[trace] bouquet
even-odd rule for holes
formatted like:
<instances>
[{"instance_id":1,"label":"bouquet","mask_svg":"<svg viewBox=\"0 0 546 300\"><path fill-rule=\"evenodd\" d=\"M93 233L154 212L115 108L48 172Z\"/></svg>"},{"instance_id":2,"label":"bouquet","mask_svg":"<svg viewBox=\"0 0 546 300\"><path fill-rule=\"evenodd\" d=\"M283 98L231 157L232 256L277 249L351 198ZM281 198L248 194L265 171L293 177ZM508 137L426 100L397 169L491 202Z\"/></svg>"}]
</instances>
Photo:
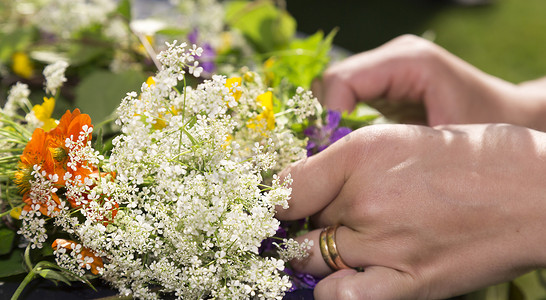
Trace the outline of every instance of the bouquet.
<instances>
[{"instance_id":1,"label":"bouquet","mask_svg":"<svg viewBox=\"0 0 546 300\"><path fill-rule=\"evenodd\" d=\"M172 2L181 12L193 16L208 6L217 12L226 9L226 22L217 26L200 20L175 27L168 21L146 34L138 30L145 22L125 22L131 10L129 1L120 1L117 7L104 0L78 3L102 8L101 14L89 7L81 11L97 13L69 30L51 20L40 35L53 43L46 48L25 42L30 58L47 64L43 72L45 95L35 89L42 77L16 59L29 59L14 51L13 78L23 79L10 87L7 100L0 114L0 203L2 216L0 255L7 256L0 277L29 272L12 298L17 297L31 280L38 276L57 282L83 281L92 287L93 279L100 278L123 294L147 300L170 295L180 298L279 299L289 290L300 287L312 287L313 279L290 271L288 260L305 258L311 245L308 241L298 244L274 216L276 207L289 205L291 178L281 180L276 174L292 162L320 151L350 131L341 122L348 122L357 127L374 119L377 115L344 115L323 109L307 88L327 63L332 34L324 39L321 33L302 39L292 39L294 22L267 1L253 3L233 2L227 8L213 1ZM115 122L109 126L95 124L84 108L67 110L58 120L52 116L67 102L63 95L76 91L75 106L89 106L89 94L98 100L96 88L134 72L151 71L150 66L157 66L157 72L140 85L138 92L127 93L115 111ZM115 22L135 35L115 50L110 66L112 74L90 69L88 63L70 56L71 48L91 37L106 37ZM265 37L255 32L272 15L280 20L280 31L271 30L272 36ZM203 43L203 47L174 42L159 46L157 39L179 35ZM50 0L47 5L36 2L37 12L62 10L63 0ZM224 50L218 37L245 37ZM119 57L133 57L124 74L116 61ZM131 49L142 55L124 55L122 49ZM304 220L291 229L305 230ZM7 26L9 34L20 31ZM240 65L242 57L250 67Z\"/></svg>"}]
</instances>

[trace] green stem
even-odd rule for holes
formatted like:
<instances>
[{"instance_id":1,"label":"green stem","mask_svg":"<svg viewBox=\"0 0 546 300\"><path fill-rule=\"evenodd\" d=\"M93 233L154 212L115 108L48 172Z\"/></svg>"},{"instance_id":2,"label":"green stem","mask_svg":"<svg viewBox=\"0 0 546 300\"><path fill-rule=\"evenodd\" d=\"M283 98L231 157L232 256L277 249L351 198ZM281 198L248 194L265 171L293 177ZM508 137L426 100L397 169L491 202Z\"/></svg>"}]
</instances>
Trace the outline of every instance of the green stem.
<instances>
[{"instance_id":1,"label":"green stem","mask_svg":"<svg viewBox=\"0 0 546 300\"><path fill-rule=\"evenodd\" d=\"M36 275L35 268L33 268L27 275L21 283L13 295L12 294L11 300L15 300L18 299L18 298L26 286L33 280Z\"/></svg>"}]
</instances>

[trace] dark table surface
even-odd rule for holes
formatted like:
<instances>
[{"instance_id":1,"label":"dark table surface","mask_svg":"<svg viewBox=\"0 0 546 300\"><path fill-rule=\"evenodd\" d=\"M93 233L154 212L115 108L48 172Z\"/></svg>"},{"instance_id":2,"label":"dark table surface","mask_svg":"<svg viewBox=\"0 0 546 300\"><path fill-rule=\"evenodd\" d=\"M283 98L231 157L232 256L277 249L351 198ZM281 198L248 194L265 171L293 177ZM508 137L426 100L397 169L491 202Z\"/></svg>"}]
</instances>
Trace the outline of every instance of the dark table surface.
<instances>
[{"instance_id":1,"label":"dark table surface","mask_svg":"<svg viewBox=\"0 0 546 300\"><path fill-rule=\"evenodd\" d=\"M47 280L38 279L31 282L22 293L19 300L63 300L96 299L115 296L117 292L106 285L97 281L93 283L97 290L96 292L83 283L76 282L69 286L61 282L59 286L55 286L52 282ZM12 281L10 282L4 282L0 284L0 300L9 300L19 285L19 282ZM313 300L313 290L299 290L287 294L283 300Z\"/></svg>"}]
</instances>

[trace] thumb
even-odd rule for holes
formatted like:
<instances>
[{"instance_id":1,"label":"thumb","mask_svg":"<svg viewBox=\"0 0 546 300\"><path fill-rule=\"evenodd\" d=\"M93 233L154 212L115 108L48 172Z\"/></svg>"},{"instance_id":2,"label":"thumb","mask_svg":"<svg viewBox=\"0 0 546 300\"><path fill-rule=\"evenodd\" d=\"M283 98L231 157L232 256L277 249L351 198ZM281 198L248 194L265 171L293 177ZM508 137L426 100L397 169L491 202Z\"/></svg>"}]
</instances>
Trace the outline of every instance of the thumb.
<instances>
[{"instance_id":1,"label":"thumb","mask_svg":"<svg viewBox=\"0 0 546 300\"><path fill-rule=\"evenodd\" d=\"M379 266L367 267L364 272L358 272L354 270L340 270L321 280L314 289L314 298L318 300L343 299L371 299L375 300L388 299L420 299L427 296L418 294L417 283L411 275L394 269Z\"/></svg>"}]
</instances>

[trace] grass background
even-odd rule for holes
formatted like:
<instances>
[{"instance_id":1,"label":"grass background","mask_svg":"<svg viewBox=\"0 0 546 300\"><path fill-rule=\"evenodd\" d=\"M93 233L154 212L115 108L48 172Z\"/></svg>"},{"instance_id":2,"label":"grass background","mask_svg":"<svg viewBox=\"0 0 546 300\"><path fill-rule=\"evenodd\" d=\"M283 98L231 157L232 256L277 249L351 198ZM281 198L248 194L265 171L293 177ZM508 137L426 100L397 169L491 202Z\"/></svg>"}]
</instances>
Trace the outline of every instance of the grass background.
<instances>
[{"instance_id":1,"label":"grass background","mask_svg":"<svg viewBox=\"0 0 546 300\"><path fill-rule=\"evenodd\" d=\"M469 6L459 5L451 1L433 0L371 0L349 1L303 0L287 0L287 9L298 21L298 30L308 34L321 30L328 32L337 26L339 31L333 43L353 52L358 52L372 49L397 36L407 33L419 35L432 34L436 43L486 72L512 82L518 82L546 76L546 0L491 0L488 5Z\"/></svg>"}]
</instances>

